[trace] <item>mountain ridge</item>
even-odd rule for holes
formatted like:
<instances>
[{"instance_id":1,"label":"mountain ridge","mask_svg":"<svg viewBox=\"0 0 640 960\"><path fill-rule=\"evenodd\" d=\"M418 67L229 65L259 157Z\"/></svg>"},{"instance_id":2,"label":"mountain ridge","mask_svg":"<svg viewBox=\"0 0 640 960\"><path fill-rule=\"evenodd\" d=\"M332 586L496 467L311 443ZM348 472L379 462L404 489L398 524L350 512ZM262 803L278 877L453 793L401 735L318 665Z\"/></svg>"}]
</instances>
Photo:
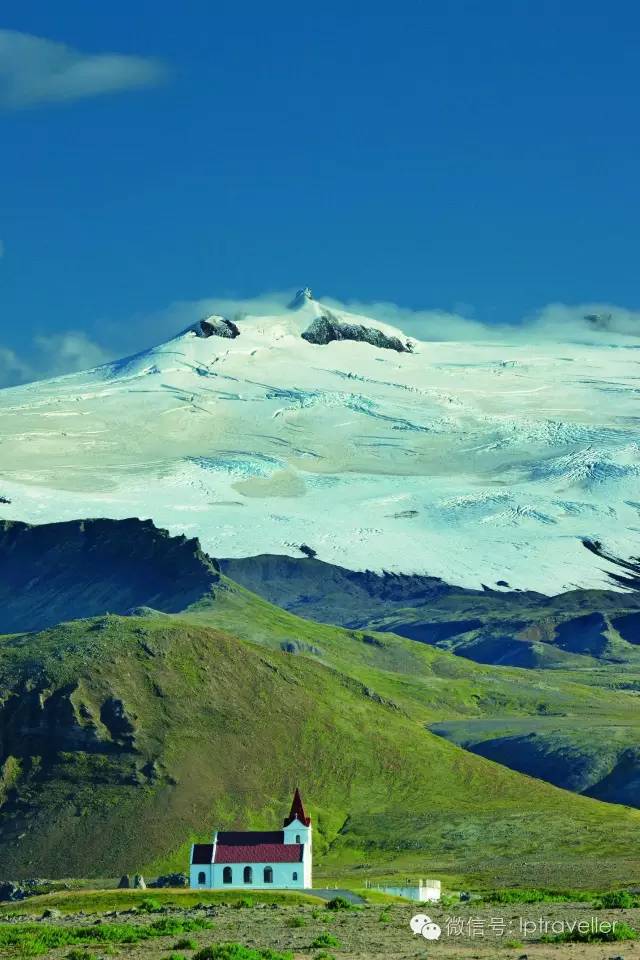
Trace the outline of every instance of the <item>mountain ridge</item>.
<instances>
[{"instance_id":1,"label":"mountain ridge","mask_svg":"<svg viewBox=\"0 0 640 960\"><path fill-rule=\"evenodd\" d=\"M64 621L112 612L124 614L137 607L149 606L165 612L178 612L210 592L219 579L219 566L203 552L197 539L171 536L151 521L130 520L88 519L36 526L14 521L0 521L0 633L40 630Z\"/></svg>"}]
</instances>

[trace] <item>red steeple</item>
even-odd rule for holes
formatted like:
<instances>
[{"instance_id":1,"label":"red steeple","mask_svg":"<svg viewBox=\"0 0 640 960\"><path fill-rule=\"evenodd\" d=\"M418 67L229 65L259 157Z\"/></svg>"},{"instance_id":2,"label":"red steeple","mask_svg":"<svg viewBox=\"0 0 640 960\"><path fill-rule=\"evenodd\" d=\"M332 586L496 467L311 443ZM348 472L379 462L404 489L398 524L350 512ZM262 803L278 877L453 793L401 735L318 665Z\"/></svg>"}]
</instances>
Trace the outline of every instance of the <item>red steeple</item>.
<instances>
[{"instance_id":1,"label":"red steeple","mask_svg":"<svg viewBox=\"0 0 640 960\"><path fill-rule=\"evenodd\" d=\"M284 827L288 827L293 821L297 820L308 827L311 823L311 818L307 816L304 808L299 789L296 787L289 816L284 821Z\"/></svg>"}]
</instances>

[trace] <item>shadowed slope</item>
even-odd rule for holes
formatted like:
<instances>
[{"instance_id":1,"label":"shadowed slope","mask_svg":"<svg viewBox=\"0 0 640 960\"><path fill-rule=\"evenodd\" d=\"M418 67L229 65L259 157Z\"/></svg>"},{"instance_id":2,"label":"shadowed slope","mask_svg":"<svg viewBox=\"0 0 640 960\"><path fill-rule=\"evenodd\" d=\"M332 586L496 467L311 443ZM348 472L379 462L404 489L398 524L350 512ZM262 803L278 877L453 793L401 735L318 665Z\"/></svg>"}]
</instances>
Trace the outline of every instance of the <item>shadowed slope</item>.
<instances>
[{"instance_id":1,"label":"shadowed slope","mask_svg":"<svg viewBox=\"0 0 640 960\"><path fill-rule=\"evenodd\" d=\"M198 541L181 537L170 537L167 531L156 528L151 521L90 519L36 526L10 521L0 521L0 632L6 633L40 629L68 620L111 612L124 613L137 606L151 606L165 612L174 612L184 608L208 592L218 579L218 565L201 551Z\"/></svg>"},{"instance_id":2,"label":"shadowed slope","mask_svg":"<svg viewBox=\"0 0 640 960\"><path fill-rule=\"evenodd\" d=\"M221 570L234 580L273 603L301 616L352 628L388 631L457 653L482 663L528 667L590 666L591 658L617 662L637 659L636 645L640 644L640 592L618 592L578 590L549 597L538 593L503 590L467 590L432 577L347 570L311 557L299 558L271 555L220 560Z\"/></svg>"}]
</instances>

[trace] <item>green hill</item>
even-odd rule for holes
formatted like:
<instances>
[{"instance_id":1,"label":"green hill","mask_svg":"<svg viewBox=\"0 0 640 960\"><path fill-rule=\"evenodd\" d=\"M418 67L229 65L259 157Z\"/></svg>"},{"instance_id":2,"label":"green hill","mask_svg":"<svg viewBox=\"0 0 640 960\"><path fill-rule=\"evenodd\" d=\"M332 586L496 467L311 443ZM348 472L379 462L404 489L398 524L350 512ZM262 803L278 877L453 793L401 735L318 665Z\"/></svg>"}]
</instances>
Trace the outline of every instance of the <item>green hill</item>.
<instances>
[{"instance_id":1,"label":"green hill","mask_svg":"<svg viewBox=\"0 0 640 960\"><path fill-rule=\"evenodd\" d=\"M523 859L539 880L576 883L575 862L582 862L584 884L594 883L593 864L612 880L628 880L640 864L628 861L640 824L639 812L586 799L523 776L467 752L427 731L416 711L402 704L314 655L291 655L173 615L110 617L68 623L42 633L4 638L0 646L3 805L0 820L0 857L5 875L110 875L138 868L184 866L189 840L207 835L213 826L265 826L278 822L294 784L301 784L316 822L315 854L319 875L360 883L366 878L418 870L473 875L493 881L519 880ZM358 660L364 650L383 657L387 648L320 626L315 642L328 646L330 641ZM443 690L453 682L424 667L424 678ZM437 653L434 664L455 659ZM465 694L450 695L463 708ZM239 598L231 587L232 608Z\"/></svg>"},{"instance_id":2,"label":"green hill","mask_svg":"<svg viewBox=\"0 0 640 960\"><path fill-rule=\"evenodd\" d=\"M480 664L392 634L353 630L345 631L303 620L269 604L222 578L217 588L215 603L205 598L183 614L197 622L213 624L278 649L287 649L328 662L400 704L412 717L425 723L435 732L472 751L514 769L566 788L612 802L640 806L640 765L636 745L640 739L639 674L629 663L622 672L617 664L592 665L591 658L570 669L521 669Z\"/></svg>"}]
</instances>

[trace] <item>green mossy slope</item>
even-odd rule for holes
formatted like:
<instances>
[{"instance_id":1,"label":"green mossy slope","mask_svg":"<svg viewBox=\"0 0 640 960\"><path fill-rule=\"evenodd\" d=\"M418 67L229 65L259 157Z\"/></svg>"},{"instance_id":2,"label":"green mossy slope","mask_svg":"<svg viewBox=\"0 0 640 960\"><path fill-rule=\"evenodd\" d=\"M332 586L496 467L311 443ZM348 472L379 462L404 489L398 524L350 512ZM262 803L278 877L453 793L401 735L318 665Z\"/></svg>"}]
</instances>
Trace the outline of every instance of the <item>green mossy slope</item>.
<instances>
[{"instance_id":1,"label":"green mossy slope","mask_svg":"<svg viewBox=\"0 0 640 960\"><path fill-rule=\"evenodd\" d=\"M407 660L411 647L391 649L335 629L320 626L308 642L322 653L291 654L274 648L274 608L259 609L230 587L225 617L231 621L245 602L245 633L261 643L195 621L212 615L205 609L184 616L108 617L65 624L42 633L3 638L0 642L0 764L11 772L0 811L0 858L5 876L106 876L149 866L183 866L189 840L207 836L212 827L277 825L294 786L300 784L314 816L316 873L352 882L409 871L435 871L514 879L522 874L522 861L539 865L532 872L560 880L568 864L584 863L584 885L593 884L593 863L615 880L630 879L640 864L628 861L640 829L640 813L573 795L476 756L426 730L424 715L475 709L504 683L521 709L534 709L534 690L513 670L498 685L476 665L472 676L446 676L446 666L462 662L449 655L427 650L432 659ZM605 708L608 695L568 684L559 693L567 709L571 700Z\"/></svg>"}]
</instances>

